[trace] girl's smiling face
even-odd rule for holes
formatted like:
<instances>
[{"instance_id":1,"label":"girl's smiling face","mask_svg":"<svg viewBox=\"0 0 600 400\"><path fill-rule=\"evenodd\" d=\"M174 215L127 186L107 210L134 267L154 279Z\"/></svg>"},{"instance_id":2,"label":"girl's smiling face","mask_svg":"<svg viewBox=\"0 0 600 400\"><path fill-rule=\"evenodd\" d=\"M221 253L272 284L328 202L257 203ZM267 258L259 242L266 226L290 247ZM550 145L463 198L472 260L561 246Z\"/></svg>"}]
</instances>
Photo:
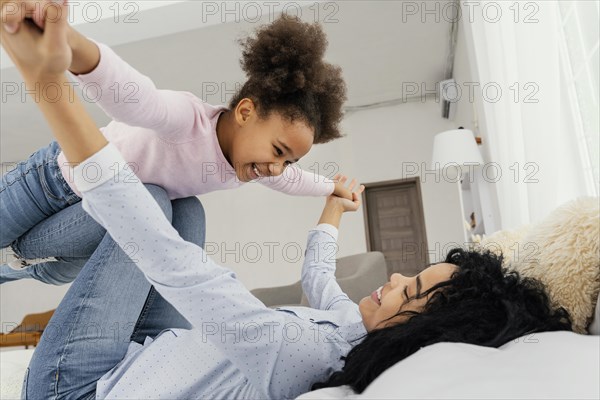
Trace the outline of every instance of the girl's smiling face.
<instances>
[{"instance_id":1,"label":"girl's smiling face","mask_svg":"<svg viewBox=\"0 0 600 400\"><path fill-rule=\"evenodd\" d=\"M400 311L408 311L421 312L433 292L426 295L421 295L437 284L449 280L458 267L448 263L440 263L432 265L413 277L406 277L398 273L392 274L389 282L375 291L369 296L362 299L359 303L359 309L365 326L368 331L399 323L405 322L410 316L406 315L396 315Z\"/></svg>"},{"instance_id":2,"label":"girl's smiling face","mask_svg":"<svg viewBox=\"0 0 600 400\"><path fill-rule=\"evenodd\" d=\"M312 146L314 138L314 131L303 120L290 121L274 111L264 118L259 116L251 100L243 99L235 109L236 130L231 143L228 160L235 169L238 179L243 182L251 181L261 177L276 176L281 175L287 166L298 161L302 157L307 154Z\"/></svg>"}]
</instances>

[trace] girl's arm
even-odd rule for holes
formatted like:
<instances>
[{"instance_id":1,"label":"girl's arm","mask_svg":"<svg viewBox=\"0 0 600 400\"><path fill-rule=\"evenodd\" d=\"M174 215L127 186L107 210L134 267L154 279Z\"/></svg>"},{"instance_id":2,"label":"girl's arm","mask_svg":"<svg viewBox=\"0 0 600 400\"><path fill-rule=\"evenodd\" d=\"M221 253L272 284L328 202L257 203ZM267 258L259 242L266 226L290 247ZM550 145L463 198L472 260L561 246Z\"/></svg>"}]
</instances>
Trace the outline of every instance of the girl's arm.
<instances>
[{"instance_id":1,"label":"girl's arm","mask_svg":"<svg viewBox=\"0 0 600 400\"><path fill-rule=\"evenodd\" d=\"M186 134L192 130L198 117L196 97L190 93L157 89L151 79L136 70L124 61L106 45L94 43L67 24L63 27L72 52L72 56L69 68L77 82L77 86L86 90L111 119L131 125L152 129L170 136L177 134ZM36 25L45 30L56 18L56 2L26 0L20 1L2 0L2 20L5 32L13 31L17 35L21 29L31 28L34 20Z\"/></svg>"},{"instance_id":2,"label":"girl's arm","mask_svg":"<svg viewBox=\"0 0 600 400\"><path fill-rule=\"evenodd\" d=\"M120 57L109 47L103 44L92 41L73 30L71 42L73 51L74 60L76 55L79 62L71 64L70 70L74 73L82 73L74 76L80 87L86 87L98 96L97 101L98 106L112 119L126 124L155 130L166 135L180 135L189 133L193 128L199 115L197 108L195 96L188 92L158 89L150 78L139 72ZM95 57L99 57L96 64L93 68Z\"/></svg>"},{"instance_id":3,"label":"girl's arm","mask_svg":"<svg viewBox=\"0 0 600 400\"><path fill-rule=\"evenodd\" d=\"M73 27L69 26L68 37L68 41L73 53L73 58L69 70L73 75L87 74L93 71L98 65L100 61L100 52L98 46L93 42L77 31Z\"/></svg>"},{"instance_id":4,"label":"girl's arm","mask_svg":"<svg viewBox=\"0 0 600 400\"><path fill-rule=\"evenodd\" d=\"M284 173L276 177L269 177L261 178L258 182L274 190L284 193L296 196L328 196L332 194L350 200L352 199L351 192L339 182L325 177L318 174L309 172L302 169L296 165L290 165L285 169Z\"/></svg>"}]
</instances>

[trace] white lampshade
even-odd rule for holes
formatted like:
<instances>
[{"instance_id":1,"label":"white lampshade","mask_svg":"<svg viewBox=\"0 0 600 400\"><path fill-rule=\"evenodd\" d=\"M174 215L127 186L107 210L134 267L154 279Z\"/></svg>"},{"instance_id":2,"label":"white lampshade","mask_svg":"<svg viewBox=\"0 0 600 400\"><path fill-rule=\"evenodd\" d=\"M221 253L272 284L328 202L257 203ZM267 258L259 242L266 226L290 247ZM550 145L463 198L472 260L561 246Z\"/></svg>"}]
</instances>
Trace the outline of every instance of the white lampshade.
<instances>
[{"instance_id":1,"label":"white lampshade","mask_svg":"<svg viewBox=\"0 0 600 400\"><path fill-rule=\"evenodd\" d=\"M465 129L456 129L443 132L436 135L434 139L432 162L432 167L439 169L443 169L448 166L465 165L478 165L483 164L483 160L477 145L476 140L472 131Z\"/></svg>"}]
</instances>

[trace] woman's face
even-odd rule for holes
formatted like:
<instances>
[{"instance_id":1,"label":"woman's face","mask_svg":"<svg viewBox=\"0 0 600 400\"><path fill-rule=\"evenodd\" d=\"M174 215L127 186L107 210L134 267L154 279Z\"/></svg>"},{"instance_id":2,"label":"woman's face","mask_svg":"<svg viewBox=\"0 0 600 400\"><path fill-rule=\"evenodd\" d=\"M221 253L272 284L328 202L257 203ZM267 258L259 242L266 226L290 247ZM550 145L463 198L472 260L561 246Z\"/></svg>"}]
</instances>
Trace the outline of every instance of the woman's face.
<instances>
[{"instance_id":1,"label":"woman's face","mask_svg":"<svg viewBox=\"0 0 600 400\"><path fill-rule=\"evenodd\" d=\"M395 324L404 322L410 317L406 315L392 317L400 311L410 311L421 312L424 306L433 293L417 298L422 294L438 283L449 280L458 267L448 263L441 263L432 265L413 277L406 277L398 273L392 274L389 282L375 291L369 296L362 299L359 303L359 309L367 331L371 331L377 328L383 328L388 324Z\"/></svg>"}]
</instances>

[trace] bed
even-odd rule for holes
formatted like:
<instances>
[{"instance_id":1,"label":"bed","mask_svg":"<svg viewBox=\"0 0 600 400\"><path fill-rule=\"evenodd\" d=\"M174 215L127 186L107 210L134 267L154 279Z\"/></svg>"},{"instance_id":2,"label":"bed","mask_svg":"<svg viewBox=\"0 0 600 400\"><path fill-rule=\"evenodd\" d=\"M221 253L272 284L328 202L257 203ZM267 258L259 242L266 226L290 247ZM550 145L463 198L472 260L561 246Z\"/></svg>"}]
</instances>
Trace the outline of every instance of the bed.
<instances>
[{"instance_id":1,"label":"bed","mask_svg":"<svg viewBox=\"0 0 600 400\"><path fill-rule=\"evenodd\" d=\"M28 349L11 349L0 352L0 399L7 400L20 399L21 388L24 374L35 349L33 347Z\"/></svg>"},{"instance_id":2,"label":"bed","mask_svg":"<svg viewBox=\"0 0 600 400\"><path fill-rule=\"evenodd\" d=\"M439 343L426 347L390 368L371 384L362 395L357 395L346 387L322 389L302 395L297 399L341 399L345 398L366 399L559 399L600 399L600 336L578 334L571 332L546 332L526 336L506 344L498 349L459 343Z\"/></svg>"},{"instance_id":3,"label":"bed","mask_svg":"<svg viewBox=\"0 0 600 400\"><path fill-rule=\"evenodd\" d=\"M522 337L497 349L458 343L440 343L426 347L389 369L370 385L363 394L357 395L347 387L322 389L302 395L297 399L342 399L346 398L365 399L514 399L600 399L600 336L578 334L570 332L547 332ZM19 399L23 376L34 349L5 351L0 353L1 366L0 399Z\"/></svg>"}]
</instances>

